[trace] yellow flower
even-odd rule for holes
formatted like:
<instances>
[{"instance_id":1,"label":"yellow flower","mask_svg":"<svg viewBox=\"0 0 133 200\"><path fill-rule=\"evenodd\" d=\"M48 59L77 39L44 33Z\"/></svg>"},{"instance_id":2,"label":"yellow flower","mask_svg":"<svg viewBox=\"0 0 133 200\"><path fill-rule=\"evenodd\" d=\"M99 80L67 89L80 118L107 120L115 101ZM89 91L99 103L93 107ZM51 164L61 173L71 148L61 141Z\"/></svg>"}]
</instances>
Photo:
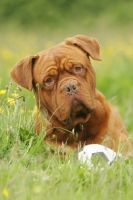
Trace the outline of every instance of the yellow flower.
<instances>
[{"instance_id":1,"label":"yellow flower","mask_svg":"<svg viewBox=\"0 0 133 200\"><path fill-rule=\"evenodd\" d=\"M18 97L20 95L16 93L12 93L13 98L14 97Z\"/></svg>"},{"instance_id":2,"label":"yellow flower","mask_svg":"<svg viewBox=\"0 0 133 200\"><path fill-rule=\"evenodd\" d=\"M35 114L39 113L38 112L37 106L35 106L33 112Z\"/></svg>"},{"instance_id":3,"label":"yellow flower","mask_svg":"<svg viewBox=\"0 0 133 200\"><path fill-rule=\"evenodd\" d=\"M4 60L8 60L12 58L12 53L8 48L4 48L1 53L2 57Z\"/></svg>"},{"instance_id":4,"label":"yellow flower","mask_svg":"<svg viewBox=\"0 0 133 200\"><path fill-rule=\"evenodd\" d=\"M35 115L38 113L38 110L36 105L33 110L29 110L29 112Z\"/></svg>"},{"instance_id":5,"label":"yellow flower","mask_svg":"<svg viewBox=\"0 0 133 200\"><path fill-rule=\"evenodd\" d=\"M7 189L5 187L2 191L3 195L6 197L10 196L9 195L9 193Z\"/></svg>"},{"instance_id":6,"label":"yellow flower","mask_svg":"<svg viewBox=\"0 0 133 200\"><path fill-rule=\"evenodd\" d=\"M15 102L13 98L9 98L8 96L7 100L10 105L14 105L15 103Z\"/></svg>"},{"instance_id":7,"label":"yellow flower","mask_svg":"<svg viewBox=\"0 0 133 200\"><path fill-rule=\"evenodd\" d=\"M4 95L6 92L6 90L0 90L0 95Z\"/></svg>"},{"instance_id":8,"label":"yellow flower","mask_svg":"<svg viewBox=\"0 0 133 200\"><path fill-rule=\"evenodd\" d=\"M0 112L1 114L4 110L5 109L0 108Z\"/></svg>"},{"instance_id":9,"label":"yellow flower","mask_svg":"<svg viewBox=\"0 0 133 200\"><path fill-rule=\"evenodd\" d=\"M22 114L25 113L25 110L21 109L20 111Z\"/></svg>"}]
</instances>

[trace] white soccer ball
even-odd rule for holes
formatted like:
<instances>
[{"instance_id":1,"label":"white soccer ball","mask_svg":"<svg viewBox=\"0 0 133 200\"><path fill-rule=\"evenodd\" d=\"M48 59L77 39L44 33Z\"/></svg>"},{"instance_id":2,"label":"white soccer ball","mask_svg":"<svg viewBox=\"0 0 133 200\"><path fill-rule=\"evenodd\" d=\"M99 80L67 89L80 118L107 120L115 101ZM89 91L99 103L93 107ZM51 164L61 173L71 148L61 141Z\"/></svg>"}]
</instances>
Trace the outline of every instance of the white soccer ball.
<instances>
[{"instance_id":1,"label":"white soccer ball","mask_svg":"<svg viewBox=\"0 0 133 200\"><path fill-rule=\"evenodd\" d=\"M104 163L107 163L109 165L113 162L117 155L117 153L112 150L111 149L99 144L89 144L91 145L87 145L81 148L78 152L78 160L82 162L80 163L85 163L90 167L88 168L92 168L94 166L94 162L97 166L97 164L101 166L103 162Z\"/></svg>"}]
</instances>

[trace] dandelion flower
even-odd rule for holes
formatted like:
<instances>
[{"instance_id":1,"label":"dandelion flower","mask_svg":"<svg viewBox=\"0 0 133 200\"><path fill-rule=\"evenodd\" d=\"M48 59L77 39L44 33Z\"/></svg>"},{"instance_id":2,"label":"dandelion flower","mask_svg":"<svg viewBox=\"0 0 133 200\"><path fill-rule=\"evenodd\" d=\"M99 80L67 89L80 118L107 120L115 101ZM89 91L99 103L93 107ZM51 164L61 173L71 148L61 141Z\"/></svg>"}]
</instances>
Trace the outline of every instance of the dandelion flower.
<instances>
[{"instance_id":1,"label":"dandelion flower","mask_svg":"<svg viewBox=\"0 0 133 200\"><path fill-rule=\"evenodd\" d=\"M13 98L14 97L18 97L20 95L16 93L12 93Z\"/></svg>"},{"instance_id":2,"label":"dandelion flower","mask_svg":"<svg viewBox=\"0 0 133 200\"><path fill-rule=\"evenodd\" d=\"M15 103L15 102L13 98L9 98L8 96L7 100L10 105L14 105Z\"/></svg>"},{"instance_id":3,"label":"dandelion flower","mask_svg":"<svg viewBox=\"0 0 133 200\"><path fill-rule=\"evenodd\" d=\"M4 95L6 92L6 90L0 90L0 95Z\"/></svg>"},{"instance_id":4,"label":"dandelion flower","mask_svg":"<svg viewBox=\"0 0 133 200\"><path fill-rule=\"evenodd\" d=\"M36 106L35 106L33 111L33 115L34 113L36 115L38 112L38 110Z\"/></svg>"},{"instance_id":5,"label":"dandelion flower","mask_svg":"<svg viewBox=\"0 0 133 200\"><path fill-rule=\"evenodd\" d=\"M35 115L38 113L38 110L36 106L35 106L33 110L29 110L29 112Z\"/></svg>"},{"instance_id":6,"label":"dandelion flower","mask_svg":"<svg viewBox=\"0 0 133 200\"><path fill-rule=\"evenodd\" d=\"M3 59L6 60L10 60L12 57L12 53L8 48L4 48L2 52L1 53Z\"/></svg>"},{"instance_id":7,"label":"dandelion flower","mask_svg":"<svg viewBox=\"0 0 133 200\"><path fill-rule=\"evenodd\" d=\"M4 109L0 108L0 113L3 113Z\"/></svg>"},{"instance_id":8,"label":"dandelion flower","mask_svg":"<svg viewBox=\"0 0 133 200\"><path fill-rule=\"evenodd\" d=\"M22 113L25 113L25 110L21 109L20 112L20 113L24 114Z\"/></svg>"},{"instance_id":9,"label":"dandelion flower","mask_svg":"<svg viewBox=\"0 0 133 200\"><path fill-rule=\"evenodd\" d=\"M10 196L9 195L9 193L7 189L5 187L2 191L3 195L6 197Z\"/></svg>"}]
</instances>

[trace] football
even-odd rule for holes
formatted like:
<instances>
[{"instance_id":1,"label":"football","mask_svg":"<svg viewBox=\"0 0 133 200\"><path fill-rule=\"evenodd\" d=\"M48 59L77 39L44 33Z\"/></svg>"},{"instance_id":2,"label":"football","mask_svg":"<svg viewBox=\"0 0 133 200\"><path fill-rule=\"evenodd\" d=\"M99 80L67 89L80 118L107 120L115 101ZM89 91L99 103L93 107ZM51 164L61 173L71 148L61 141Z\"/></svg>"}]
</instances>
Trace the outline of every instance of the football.
<instances>
[{"instance_id":1,"label":"football","mask_svg":"<svg viewBox=\"0 0 133 200\"><path fill-rule=\"evenodd\" d=\"M92 168L94 165L98 165L102 166L104 164L102 163L107 163L109 166L113 162L117 155L117 153L112 150L111 149L99 144L89 144L91 145L87 145L81 148L78 152L78 159L81 163L85 163L90 167L88 168ZM120 157L120 154L119 155Z\"/></svg>"}]
</instances>

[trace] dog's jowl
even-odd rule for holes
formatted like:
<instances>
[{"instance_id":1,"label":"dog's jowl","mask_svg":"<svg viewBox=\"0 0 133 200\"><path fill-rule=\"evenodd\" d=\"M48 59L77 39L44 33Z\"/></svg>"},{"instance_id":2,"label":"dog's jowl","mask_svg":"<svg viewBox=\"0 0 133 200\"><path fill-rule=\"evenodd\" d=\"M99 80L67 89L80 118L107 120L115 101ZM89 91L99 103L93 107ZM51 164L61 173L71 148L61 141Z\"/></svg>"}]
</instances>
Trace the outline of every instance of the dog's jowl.
<instances>
[{"instance_id":1,"label":"dog's jowl","mask_svg":"<svg viewBox=\"0 0 133 200\"><path fill-rule=\"evenodd\" d=\"M28 56L19 61L13 68L11 72L11 77L20 85L30 90L33 90L35 95L38 108L42 121L40 121L40 117L37 116L35 122L35 131L39 133L43 130L44 125L46 132L45 142L48 142L59 147L63 145L66 150L71 148L75 149L82 145L93 144L102 144L109 147L115 151L117 151L121 148L127 154L130 152L131 142L128 135L121 118L116 108L107 101L103 94L96 89L96 76L90 61L90 57L95 60L101 61L100 54L100 47L98 41L95 39L81 35L77 35L67 39L61 43L51 48L38 53L36 55ZM47 116L47 121L45 117L45 116Z\"/></svg>"}]
</instances>

